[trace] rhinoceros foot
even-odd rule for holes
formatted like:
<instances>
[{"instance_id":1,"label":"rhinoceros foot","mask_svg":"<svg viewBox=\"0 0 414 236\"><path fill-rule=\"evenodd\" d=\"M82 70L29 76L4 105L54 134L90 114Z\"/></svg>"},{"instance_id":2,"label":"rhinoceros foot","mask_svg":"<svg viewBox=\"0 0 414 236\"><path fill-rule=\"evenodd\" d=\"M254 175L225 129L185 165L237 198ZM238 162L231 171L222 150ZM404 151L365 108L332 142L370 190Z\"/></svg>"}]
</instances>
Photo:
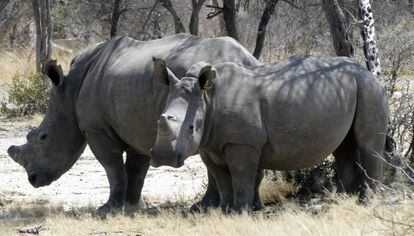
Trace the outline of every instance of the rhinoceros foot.
<instances>
[{"instance_id":1,"label":"rhinoceros foot","mask_svg":"<svg viewBox=\"0 0 414 236\"><path fill-rule=\"evenodd\" d=\"M253 211L257 211L263 209L265 206L261 200L260 197L256 197L256 195L253 203L252 208Z\"/></svg>"},{"instance_id":2,"label":"rhinoceros foot","mask_svg":"<svg viewBox=\"0 0 414 236\"><path fill-rule=\"evenodd\" d=\"M119 214L122 213L123 207L123 205L121 204L108 203L110 202L106 203L100 207L98 208L96 212L92 213L92 217L98 219L104 220L109 215L110 215L114 216Z\"/></svg>"},{"instance_id":3,"label":"rhinoceros foot","mask_svg":"<svg viewBox=\"0 0 414 236\"><path fill-rule=\"evenodd\" d=\"M190 209L190 212L195 213L206 213L211 206L211 208L215 208L219 207L220 202L220 198L218 194L217 192L216 194L217 189L216 191L206 191L206 192L203 198L198 202L192 205Z\"/></svg>"},{"instance_id":4,"label":"rhinoceros foot","mask_svg":"<svg viewBox=\"0 0 414 236\"><path fill-rule=\"evenodd\" d=\"M149 207L146 201L141 197L139 200L140 201L136 204L125 203L124 207L124 211L126 215L131 216L133 216L135 212L136 213L141 212L147 210Z\"/></svg>"}]
</instances>

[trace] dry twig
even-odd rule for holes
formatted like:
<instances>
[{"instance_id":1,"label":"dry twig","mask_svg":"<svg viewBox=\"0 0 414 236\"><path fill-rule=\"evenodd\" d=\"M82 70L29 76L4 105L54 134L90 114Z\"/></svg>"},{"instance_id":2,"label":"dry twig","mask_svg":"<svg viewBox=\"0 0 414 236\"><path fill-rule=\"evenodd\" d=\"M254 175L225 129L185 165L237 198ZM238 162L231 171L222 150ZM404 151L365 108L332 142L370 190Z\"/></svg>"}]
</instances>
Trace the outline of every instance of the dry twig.
<instances>
[{"instance_id":1,"label":"dry twig","mask_svg":"<svg viewBox=\"0 0 414 236\"><path fill-rule=\"evenodd\" d=\"M31 234L39 234L40 231L47 230L47 228L43 228L42 226L33 226L35 227L23 228L16 228L16 229L18 233Z\"/></svg>"}]
</instances>

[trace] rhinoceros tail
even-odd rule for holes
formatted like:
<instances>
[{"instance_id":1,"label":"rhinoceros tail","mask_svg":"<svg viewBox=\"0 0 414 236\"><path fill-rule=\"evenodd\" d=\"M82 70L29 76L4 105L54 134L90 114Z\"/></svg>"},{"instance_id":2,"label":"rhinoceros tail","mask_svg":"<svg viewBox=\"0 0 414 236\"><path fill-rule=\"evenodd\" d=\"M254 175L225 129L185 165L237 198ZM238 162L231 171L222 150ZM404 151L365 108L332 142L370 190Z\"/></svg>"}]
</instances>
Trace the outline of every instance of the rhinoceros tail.
<instances>
[{"instance_id":1,"label":"rhinoceros tail","mask_svg":"<svg viewBox=\"0 0 414 236\"><path fill-rule=\"evenodd\" d=\"M402 163L402 157L401 152L399 146L395 140L391 135L392 134L387 133L386 138L386 140L384 150L384 156L385 160L391 164L391 165L396 167L400 167Z\"/></svg>"}]
</instances>

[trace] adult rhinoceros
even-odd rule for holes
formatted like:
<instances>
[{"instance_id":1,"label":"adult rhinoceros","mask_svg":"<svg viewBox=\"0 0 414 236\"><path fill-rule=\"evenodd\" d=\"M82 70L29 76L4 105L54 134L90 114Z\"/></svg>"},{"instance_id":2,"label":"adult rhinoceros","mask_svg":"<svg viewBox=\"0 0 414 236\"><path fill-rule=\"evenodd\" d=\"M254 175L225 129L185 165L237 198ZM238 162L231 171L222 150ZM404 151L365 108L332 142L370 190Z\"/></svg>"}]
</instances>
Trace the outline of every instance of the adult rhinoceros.
<instances>
[{"instance_id":1,"label":"adult rhinoceros","mask_svg":"<svg viewBox=\"0 0 414 236\"><path fill-rule=\"evenodd\" d=\"M210 39L180 34L167 38L144 42L125 37L120 37L98 45L88 50L73 60L68 74L64 76L61 68L54 60L44 68L45 73L49 76L53 84L50 95L47 113L39 127L29 132L26 144L19 146L11 146L8 150L9 155L27 170L29 182L35 187L48 185L72 167L83 151L87 143L106 171L110 186L110 194L108 202L99 208L98 213L105 213L109 210L122 207L124 203L136 205L139 201L145 176L149 167L150 151L156 137L156 123L165 104L169 88L165 81L155 80L152 59L155 56L165 59L177 75L183 75L190 65L201 60L210 62L233 61L250 66L260 63L236 41L228 37ZM214 187L214 181L209 181L209 186L201 205L206 208L209 204L218 204L218 194ZM123 152L128 153L125 165L122 157ZM258 183L261 179L261 174L259 170ZM257 206L262 204L257 197Z\"/></svg>"},{"instance_id":2,"label":"adult rhinoceros","mask_svg":"<svg viewBox=\"0 0 414 236\"><path fill-rule=\"evenodd\" d=\"M152 162L154 166L167 165L177 167L181 166L186 158L196 152L203 153L202 158L208 169L215 178L222 200L223 207L229 205L237 211L252 206L256 168L283 170L293 170L312 166L333 153L336 159L338 177L343 188L348 192L355 191L363 179L359 174L358 163L362 166L366 174L364 179L373 189L382 175L382 158L388 114L388 101L385 88L371 73L355 62L347 58L300 56L290 57L275 65L252 67L248 67L234 63L220 63L213 66L206 63L196 63L180 81L166 67L162 60L156 59L155 63L158 76L169 80L170 90L165 109L159 120L157 138L152 153ZM365 198L363 189L359 198Z\"/></svg>"}]
</instances>

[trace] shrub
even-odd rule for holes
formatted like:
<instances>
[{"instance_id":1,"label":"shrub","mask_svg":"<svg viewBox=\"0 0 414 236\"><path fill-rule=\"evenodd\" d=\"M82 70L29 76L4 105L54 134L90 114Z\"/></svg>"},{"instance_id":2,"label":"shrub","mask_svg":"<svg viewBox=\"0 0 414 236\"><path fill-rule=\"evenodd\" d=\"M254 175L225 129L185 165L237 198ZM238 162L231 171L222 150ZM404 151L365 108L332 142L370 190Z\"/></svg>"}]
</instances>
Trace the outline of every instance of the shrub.
<instances>
[{"instance_id":1,"label":"shrub","mask_svg":"<svg viewBox=\"0 0 414 236\"><path fill-rule=\"evenodd\" d=\"M48 85L43 82L40 74L34 73L29 73L25 75L18 73L13 74L12 81L10 89L8 95L7 99L1 103L0 112L8 117L23 116L33 115L35 113L45 113L47 108L48 94Z\"/></svg>"},{"instance_id":2,"label":"shrub","mask_svg":"<svg viewBox=\"0 0 414 236\"><path fill-rule=\"evenodd\" d=\"M336 181L335 170L335 160L332 158L327 158L321 163L312 168L308 168L294 171L289 171L285 173L285 177L288 182L294 182L298 187L297 197L301 198L306 198L310 197L315 194L323 194L325 191L332 192L332 188Z\"/></svg>"}]
</instances>

